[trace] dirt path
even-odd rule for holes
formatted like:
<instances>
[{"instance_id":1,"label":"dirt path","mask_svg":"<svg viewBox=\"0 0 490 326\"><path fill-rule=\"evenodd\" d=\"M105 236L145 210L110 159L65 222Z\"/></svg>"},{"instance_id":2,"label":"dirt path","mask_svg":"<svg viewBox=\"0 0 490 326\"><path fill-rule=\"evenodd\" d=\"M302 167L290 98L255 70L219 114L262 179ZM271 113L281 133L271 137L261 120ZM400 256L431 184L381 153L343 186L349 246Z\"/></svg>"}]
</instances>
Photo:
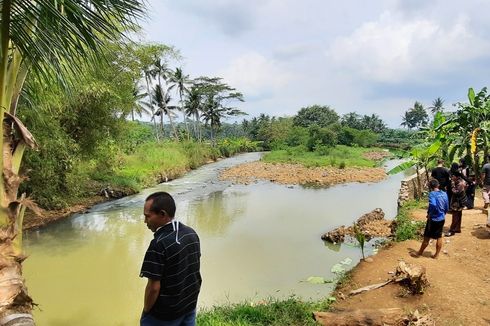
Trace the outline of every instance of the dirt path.
<instances>
[{"instance_id":1,"label":"dirt path","mask_svg":"<svg viewBox=\"0 0 490 326\"><path fill-rule=\"evenodd\" d=\"M333 293L338 298L342 297L339 292L346 296L345 300L339 299L333 308L346 308L350 309L363 308L393 308L398 307L408 311L417 310L430 313L437 325L490 325L490 230L485 227L486 215L481 212L482 202L478 197L475 209L463 211L462 233L444 239L443 249L444 253L436 260L429 257L435 252L435 242L431 243L425 252L423 257L415 258L410 256L410 251L419 249L420 241L405 241L384 249L373 257L373 263L361 262L352 272L352 280ZM400 260L410 263L422 265L426 268L429 281L431 285L423 295L413 296L406 294L399 285L393 284L352 297L347 297L350 291L370 284L379 283L388 279ZM417 210L412 213L414 219L425 220L426 210ZM451 221L451 214L446 215L445 231L449 226Z\"/></svg>"},{"instance_id":2,"label":"dirt path","mask_svg":"<svg viewBox=\"0 0 490 326\"><path fill-rule=\"evenodd\" d=\"M259 161L239 165L226 170L221 174L220 178L238 183L248 184L260 180L265 180L282 184L294 184L305 185L310 184L322 186L327 186L341 183L356 182L377 182L386 178L385 170L381 168L360 168L362 167L340 169L329 167L322 167L308 168L298 164L270 163L261 162Z\"/></svg>"}]
</instances>

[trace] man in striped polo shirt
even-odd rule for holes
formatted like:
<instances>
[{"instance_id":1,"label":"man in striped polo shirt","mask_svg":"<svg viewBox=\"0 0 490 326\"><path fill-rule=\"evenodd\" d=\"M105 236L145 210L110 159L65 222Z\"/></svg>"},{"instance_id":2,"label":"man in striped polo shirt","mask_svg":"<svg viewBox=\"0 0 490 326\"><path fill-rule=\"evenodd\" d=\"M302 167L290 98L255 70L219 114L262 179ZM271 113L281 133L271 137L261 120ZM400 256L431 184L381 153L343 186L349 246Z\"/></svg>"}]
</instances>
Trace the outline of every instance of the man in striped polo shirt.
<instances>
[{"instance_id":1,"label":"man in striped polo shirt","mask_svg":"<svg viewBox=\"0 0 490 326\"><path fill-rule=\"evenodd\" d=\"M141 269L140 277L146 277L148 281L145 291L143 312L139 324L143 326L162 325L168 326L181 325L195 325L197 301L201 285L200 264L200 244L198 235L193 229L174 219L176 207L174 200L167 192L155 192L145 200L144 210L145 222L147 226L154 234L154 238L147 249Z\"/></svg>"}]
</instances>

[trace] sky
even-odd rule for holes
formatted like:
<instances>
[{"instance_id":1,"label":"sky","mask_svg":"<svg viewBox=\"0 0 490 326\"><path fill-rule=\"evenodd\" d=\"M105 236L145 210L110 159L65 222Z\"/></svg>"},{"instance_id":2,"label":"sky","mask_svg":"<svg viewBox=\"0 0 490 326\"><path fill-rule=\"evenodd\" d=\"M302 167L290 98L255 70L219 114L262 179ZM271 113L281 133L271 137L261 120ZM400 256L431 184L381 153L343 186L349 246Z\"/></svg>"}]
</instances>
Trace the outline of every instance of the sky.
<instances>
[{"instance_id":1,"label":"sky","mask_svg":"<svg viewBox=\"0 0 490 326\"><path fill-rule=\"evenodd\" d=\"M467 101L468 87L478 90L489 85L490 65L490 0L374 0L370 1L354 0L335 1L319 0L181 0L177 1L149 0L149 17L143 24L143 40L173 46L181 52L183 60L177 64L192 78L200 76L218 76L244 94L245 102L236 105L252 117L263 113L276 116L292 116L303 107L316 104L329 106L341 115L350 112L362 114L377 114L392 128L399 128L403 113L417 101L429 108L435 98L442 97L446 110L455 110L454 103Z\"/></svg>"}]
</instances>

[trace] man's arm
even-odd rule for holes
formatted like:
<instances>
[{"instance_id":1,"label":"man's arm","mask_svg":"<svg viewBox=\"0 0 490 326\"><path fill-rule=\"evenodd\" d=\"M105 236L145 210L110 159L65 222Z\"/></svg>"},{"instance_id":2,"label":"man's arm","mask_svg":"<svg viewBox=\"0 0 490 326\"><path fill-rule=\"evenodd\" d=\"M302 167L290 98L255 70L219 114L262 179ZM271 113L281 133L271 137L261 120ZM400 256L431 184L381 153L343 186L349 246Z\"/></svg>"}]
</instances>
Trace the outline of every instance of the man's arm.
<instances>
[{"instance_id":1,"label":"man's arm","mask_svg":"<svg viewBox=\"0 0 490 326\"><path fill-rule=\"evenodd\" d=\"M153 280L148 278L148 282L146 287L145 290L144 303L144 307L143 311L146 313L149 312L155 303L159 295L160 289L160 280Z\"/></svg>"}]
</instances>

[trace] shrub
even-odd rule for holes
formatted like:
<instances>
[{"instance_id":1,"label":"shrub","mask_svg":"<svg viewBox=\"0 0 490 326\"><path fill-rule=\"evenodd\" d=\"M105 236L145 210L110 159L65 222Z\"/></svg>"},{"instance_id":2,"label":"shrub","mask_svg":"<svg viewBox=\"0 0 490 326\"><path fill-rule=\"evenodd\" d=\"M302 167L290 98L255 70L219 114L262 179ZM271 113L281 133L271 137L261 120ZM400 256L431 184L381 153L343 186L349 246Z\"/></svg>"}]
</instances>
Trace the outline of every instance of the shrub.
<instances>
[{"instance_id":1,"label":"shrub","mask_svg":"<svg viewBox=\"0 0 490 326\"><path fill-rule=\"evenodd\" d=\"M420 238L421 231L425 225L425 221L414 221L409 217L411 209L417 208L421 206L421 201L411 200L413 201L406 202L403 207L400 208L398 214L395 219L396 226L395 235L395 241L403 241L411 239L416 239Z\"/></svg>"},{"instance_id":2,"label":"shrub","mask_svg":"<svg viewBox=\"0 0 490 326\"><path fill-rule=\"evenodd\" d=\"M315 151L318 147L322 146L331 147L335 146L337 143L337 136L334 131L326 128L321 128L317 126L313 126L309 128L309 137L307 142L307 146L309 151Z\"/></svg>"}]
</instances>

